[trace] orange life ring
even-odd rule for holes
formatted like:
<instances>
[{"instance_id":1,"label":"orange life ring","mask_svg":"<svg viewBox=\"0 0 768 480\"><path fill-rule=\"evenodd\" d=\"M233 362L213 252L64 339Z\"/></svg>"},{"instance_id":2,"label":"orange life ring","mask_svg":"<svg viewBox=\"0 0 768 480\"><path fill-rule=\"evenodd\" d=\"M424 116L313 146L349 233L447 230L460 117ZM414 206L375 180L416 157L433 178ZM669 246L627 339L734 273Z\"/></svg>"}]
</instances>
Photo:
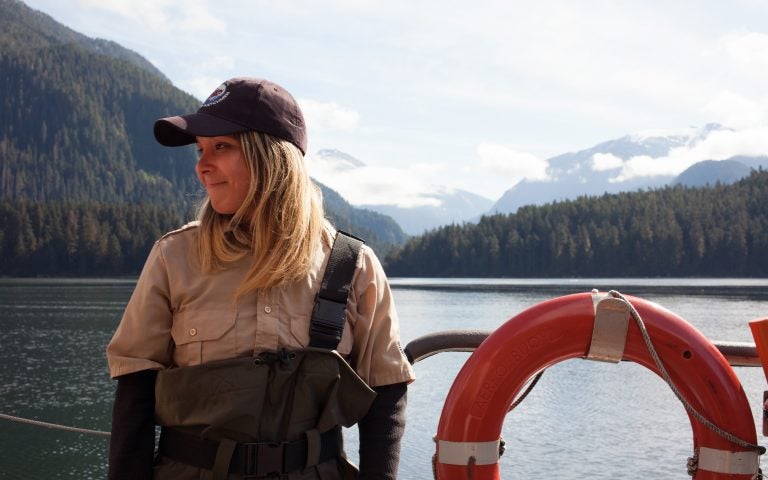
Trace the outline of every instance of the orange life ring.
<instances>
[{"instance_id":1,"label":"orange life ring","mask_svg":"<svg viewBox=\"0 0 768 480\"><path fill-rule=\"evenodd\" d=\"M502 424L511 402L529 379L542 370L564 360L587 356L592 340L595 321L595 304L608 294L583 293L560 297L538 304L513 317L492 333L471 355L455 379L445 401L436 434L435 476L437 480L496 480L500 478L498 450ZM655 304L636 297L626 296L640 315L669 376L685 400L707 419L750 444L756 444L756 431L750 407L738 378L721 353L703 334L677 315ZM722 479L745 480L754 478L758 470L758 453L728 441L689 415L693 432L693 447L699 458L696 480ZM629 321L622 359L632 361L660 374L635 322Z\"/></svg>"}]
</instances>

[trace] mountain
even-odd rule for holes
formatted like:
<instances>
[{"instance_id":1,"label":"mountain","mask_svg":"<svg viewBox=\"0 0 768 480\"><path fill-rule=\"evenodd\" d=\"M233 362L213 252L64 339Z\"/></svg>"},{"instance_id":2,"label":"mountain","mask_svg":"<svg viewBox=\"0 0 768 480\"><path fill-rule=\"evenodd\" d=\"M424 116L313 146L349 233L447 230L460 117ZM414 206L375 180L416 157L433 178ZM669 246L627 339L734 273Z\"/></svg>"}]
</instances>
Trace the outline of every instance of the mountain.
<instances>
[{"instance_id":1,"label":"mountain","mask_svg":"<svg viewBox=\"0 0 768 480\"><path fill-rule=\"evenodd\" d=\"M0 201L4 208L15 203L24 209L0 226L0 256L37 258L39 265L45 265L44 255L56 259L78 250L78 258L87 259L93 250L120 252L124 258L142 257L135 252L146 248L145 240L134 236L155 232L145 228L130 230L141 221L130 217L130 223L115 221L112 215L137 216L165 222L157 228L169 229L190 218L201 188L193 170L197 158L193 147L167 148L156 143L151 128L157 118L198 109L200 101L178 89L147 60L113 42L86 37L15 0L0 0ZM392 241L402 243L405 235L392 221L372 212L357 210L339 201L332 203L333 192L325 191L327 216L346 222L344 228L365 237L372 246L386 251ZM57 272L95 272L81 265L65 265L55 272L39 271L26 274L53 274ZM98 232L107 228L120 230L113 239L98 240ZM48 222L55 227L56 233L39 229ZM121 275L123 263L108 272Z\"/></svg>"},{"instance_id":2,"label":"mountain","mask_svg":"<svg viewBox=\"0 0 768 480\"><path fill-rule=\"evenodd\" d=\"M717 161L713 160L705 160L697 163L688 168L678 175L672 183L692 187L720 184L731 184L750 175L751 171L763 168L768 168L768 157L755 157L737 156L729 159Z\"/></svg>"},{"instance_id":3,"label":"mountain","mask_svg":"<svg viewBox=\"0 0 768 480\"><path fill-rule=\"evenodd\" d=\"M314 154L314 158L332 165L331 169L336 172L340 172L352 170L357 168L364 167L365 163L351 155L336 149L321 149Z\"/></svg>"},{"instance_id":4,"label":"mountain","mask_svg":"<svg viewBox=\"0 0 768 480\"><path fill-rule=\"evenodd\" d=\"M490 208L493 202L486 198L464 190L447 188L438 186L420 196L421 204L410 206L391 204L360 202L355 203L356 206L392 217L407 234L418 235L441 225L458 224L469 221L475 221ZM312 161L321 166L322 176L320 180L340 191L342 195L356 191L359 187L349 180L356 174L362 174L367 167L364 162L353 156L335 149L322 149L312 155Z\"/></svg>"},{"instance_id":5,"label":"mountain","mask_svg":"<svg viewBox=\"0 0 768 480\"><path fill-rule=\"evenodd\" d=\"M160 146L153 138L151 126L156 118L196 108L199 101L177 89L163 76L159 75L134 53L108 42L89 39L57 23L49 17L15 0L0 0L0 85L2 108L0 112L0 150L3 162L0 174L0 199L37 201L146 202L174 206L181 211L189 210L191 202L188 194L199 189L191 170L195 162L193 149L171 149Z\"/></svg>"},{"instance_id":6,"label":"mountain","mask_svg":"<svg viewBox=\"0 0 768 480\"><path fill-rule=\"evenodd\" d=\"M402 207L395 205L378 204L364 204L359 206L393 217L406 233L412 235L419 235L427 231L440 226L477 220L481 214L487 211L494 204L491 200L473 193L457 189L438 188L435 192L423 195L433 201L434 205L424 205L409 207Z\"/></svg>"},{"instance_id":7,"label":"mountain","mask_svg":"<svg viewBox=\"0 0 768 480\"><path fill-rule=\"evenodd\" d=\"M627 135L620 138L601 143L591 148L576 152L563 154L549 159L548 181L522 181L506 191L492 207L489 213L512 213L524 205L538 205L566 199L574 199L583 195L597 195L642 189L662 187L674 181L675 177L671 175L661 175L653 177L636 177L626 180L617 179L621 169L621 162L617 161L599 165L595 156L611 159L625 161L637 156L647 156L651 158L658 158L669 154L673 148L691 146L704 139L711 133L725 128L717 124L709 124L700 129L690 128L677 132L648 132L644 134Z\"/></svg>"},{"instance_id":8,"label":"mountain","mask_svg":"<svg viewBox=\"0 0 768 480\"><path fill-rule=\"evenodd\" d=\"M382 259L395 247L405 243L407 236L396 222L391 217L366 209L353 207L338 193L319 182L315 181L322 191L323 201L326 211L326 215L336 227L363 239L373 248Z\"/></svg>"},{"instance_id":9,"label":"mountain","mask_svg":"<svg viewBox=\"0 0 768 480\"><path fill-rule=\"evenodd\" d=\"M90 52L127 61L144 70L158 77L168 80L153 64L134 51L125 48L114 42L108 40L91 38L77 32L57 22L47 15L26 6L23 2L16 0L0 0L0 36L14 48L16 42L30 48L42 48L54 45L69 44L77 45Z\"/></svg>"}]
</instances>

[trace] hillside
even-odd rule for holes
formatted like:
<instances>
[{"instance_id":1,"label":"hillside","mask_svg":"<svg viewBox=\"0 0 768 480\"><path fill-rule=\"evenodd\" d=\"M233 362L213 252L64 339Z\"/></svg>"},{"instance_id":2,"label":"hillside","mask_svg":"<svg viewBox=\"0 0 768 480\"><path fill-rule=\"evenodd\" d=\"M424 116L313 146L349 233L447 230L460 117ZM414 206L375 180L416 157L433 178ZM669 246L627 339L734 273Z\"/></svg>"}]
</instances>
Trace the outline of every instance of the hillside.
<instances>
[{"instance_id":1,"label":"hillside","mask_svg":"<svg viewBox=\"0 0 768 480\"><path fill-rule=\"evenodd\" d=\"M48 17L14 0L3 0L0 4L0 88L2 92L0 115L0 153L3 161L0 173L0 199L9 200L56 201L143 202L170 205L187 211L190 202L183 194L193 192L198 187L190 174L194 159L191 149L166 149L157 144L152 136L151 125L156 118L172 113L197 108L197 100L173 87L169 81L138 60L138 55L107 42L91 40L58 24Z\"/></svg>"},{"instance_id":2,"label":"hillside","mask_svg":"<svg viewBox=\"0 0 768 480\"><path fill-rule=\"evenodd\" d=\"M682 172L677 176L672 184L680 184L686 186L699 186L714 185L718 183L725 184L731 184L739 180L748 176L752 170L760 170L764 165L768 166L768 158L764 157L754 157L736 156L728 159L717 161L707 160L696 163Z\"/></svg>"},{"instance_id":3,"label":"hillside","mask_svg":"<svg viewBox=\"0 0 768 480\"><path fill-rule=\"evenodd\" d=\"M679 186L643 191L587 197L540 206L521 207L515 214L486 216L477 225L449 226L409 240L404 247L388 257L388 272L393 276L548 277L722 276L768 276L768 172L760 170L733 184L694 188Z\"/></svg>"},{"instance_id":4,"label":"hillside","mask_svg":"<svg viewBox=\"0 0 768 480\"><path fill-rule=\"evenodd\" d=\"M85 37L15 0L0 0L0 125L0 247L0 263L3 275L67 275L136 274L152 242L160 233L175 228L190 219L201 190L193 169L196 159L194 148L168 148L157 144L151 131L156 118L196 110L200 101L174 87L167 78L141 56L113 42ZM404 242L403 232L389 217L343 205L343 200L325 202L329 218L343 222L346 229L363 237L384 256L394 243ZM142 215L159 223L151 228L145 225ZM334 192L326 192L325 199L334 199Z\"/></svg>"},{"instance_id":5,"label":"hillside","mask_svg":"<svg viewBox=\"0 0 768 480\"><path fill-rule=\"evenodd\" d=\"M491 200L466 191L441 188L431 194L424 196L433 199L436 205L426 205L407 207L383 204L375 205L360 205L362 207L390 216L397 221L408 234L418 235L437 227L454 223L475 222L482 213L487 211L493 203Z\"/></svg>"},{"instance_id":6,"label":"hillside","mask_svg":"<svg viewBox=\"0 0 768 480\"><path fill-rule=\"evenodd\" d=\"M21 46L34 49L48 47L53 45L70 44L77 45L88 51L127 61L152 74L162 78L166 78L155 66L137 53L121 46L114 42L102 39L94 39L81 34L57 22L44 13L31 9L18 0L0 0L0 35L4 44L9 45L14 49Z\"/></svg>"}]
</instances>

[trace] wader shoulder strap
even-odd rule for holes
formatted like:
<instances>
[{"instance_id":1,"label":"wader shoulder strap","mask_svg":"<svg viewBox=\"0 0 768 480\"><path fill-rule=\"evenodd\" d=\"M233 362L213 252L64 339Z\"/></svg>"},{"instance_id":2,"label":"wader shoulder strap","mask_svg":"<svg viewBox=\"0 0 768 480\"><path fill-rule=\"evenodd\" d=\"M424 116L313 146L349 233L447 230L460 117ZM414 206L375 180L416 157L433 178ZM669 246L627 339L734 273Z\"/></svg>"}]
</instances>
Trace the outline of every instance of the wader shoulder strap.
<instances>
[{"instance_id":1,"label":"wader shoulder strap","mask_svg":"<svg viewBox=\"0 0 768 480\"><path fill-rule=\"evenodd\" d=\"M310 339L309 346L334 350L340 341L345 324L345 315L347 300L360 249L364 242L358 238L338 230L329 258L320 289L316 297L310 325Z\"/></svg>"}]
</instances>

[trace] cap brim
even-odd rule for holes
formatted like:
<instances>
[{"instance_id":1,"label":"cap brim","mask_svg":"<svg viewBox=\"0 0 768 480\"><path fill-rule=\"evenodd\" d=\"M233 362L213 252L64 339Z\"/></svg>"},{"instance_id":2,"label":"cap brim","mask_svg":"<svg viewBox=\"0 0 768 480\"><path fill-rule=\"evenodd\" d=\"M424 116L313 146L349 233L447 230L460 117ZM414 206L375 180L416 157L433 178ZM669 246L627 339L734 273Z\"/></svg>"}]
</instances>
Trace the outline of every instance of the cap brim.
<instances>
[{"instance_id":1,"label":"cap brim","mask_svg":"<svg viewBox=\"0 0 768 480\"><path fill-rule=\"evenodd\" d=\"M154 125L154 135L159 143L166 146L181 146L195 143L197 136L207 137L232 134L248 130L247 127L204 113L199 113L163 118L156 121Z\"/></svg>"}]
</instances>

